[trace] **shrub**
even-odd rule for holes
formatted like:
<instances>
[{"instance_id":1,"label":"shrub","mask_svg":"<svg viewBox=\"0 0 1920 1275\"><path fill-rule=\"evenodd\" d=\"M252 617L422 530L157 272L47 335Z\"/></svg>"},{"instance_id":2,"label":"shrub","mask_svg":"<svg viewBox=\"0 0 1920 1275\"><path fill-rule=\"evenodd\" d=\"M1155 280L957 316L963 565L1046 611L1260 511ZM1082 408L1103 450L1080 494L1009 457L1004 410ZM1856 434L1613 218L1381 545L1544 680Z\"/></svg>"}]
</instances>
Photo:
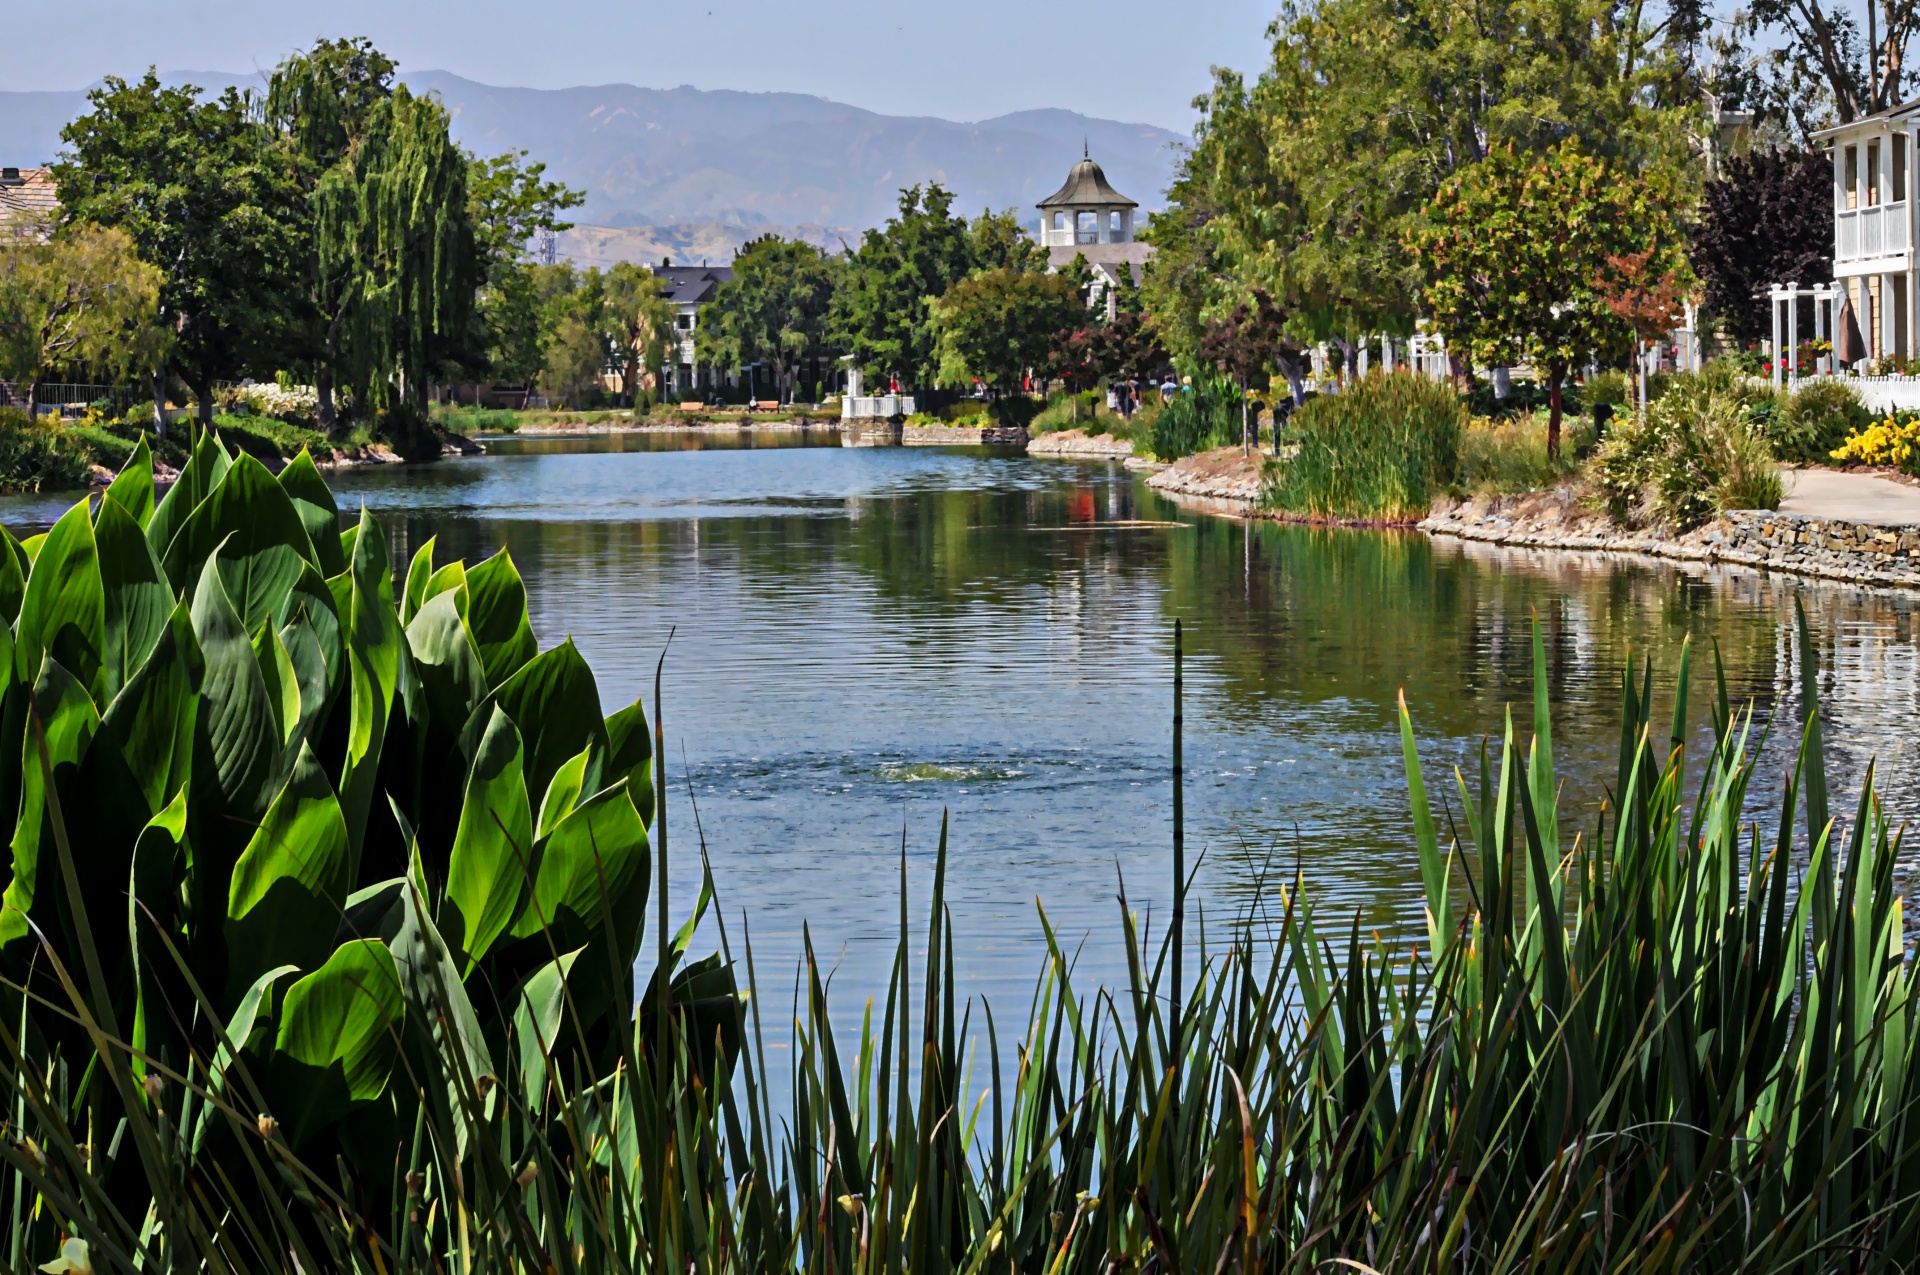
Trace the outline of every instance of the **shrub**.
<instances>
[{"instance_id":1,"label":"shrub","mask_svg":"<svg viewBox=\"0 0 1920 1275\"><path fill-rule=\"evenodd\" d=\"M60 426L48 427L32 421L19 409L0 408L0 492L37 492L85 487L88 483L90 458L86 449L63 445Z\"/></svg>"},{"instance_id":2,"label":"shrub","mask_svg":"<svg viewBox=\"0 0 1920 1275\"><path fill-rule=\"evenodd\" d=\"M1316 397L1291 417L1296 451L1274 465L1265 496L1272 507L1315 517L1394 521L1413 520L1424 516L1434 496L1454 481L1466 411L1455 391L1443 383L1405 373L1359 379L1338 395Z\"/></svg>"},{"instance_id":3,"label":"shrub","mask_svg":"<svg viewBox=\"0 0 1920 1275\"><path fill-rule=\"evenodd\" d=\"M1050 398L1044 408L1035 415L1029 427L1031 433L1039 434L1075 428L1083 428L1093 433L1099 433L1105 422L1097 420L1103 399L1097 391L1089 390L1073 394L1061 393Z\"/></svg>"},{"instance_id":4,"label":"shrub","mask_svg":"<svg viewBox=\"0 0 1920 1275\"><path fill-rule=\"evenodd\" d=\"M1894 467L1907 474L1920 473L1920 414L1894 413L1883 419L1872 422L1848 437L1842 445L1829 453L1829 458L1834 461Z\"/></svg>"},{"instance_id":5,"label":"shrub","mask_svg":"<svg viewBox=\"0 0 1920 1275\"><path fill-rule=\"evenodd\" d=\"M1867 427L1874 417L1853 388L1842 381L1829 378L1802 379L1797 389L1783 395L1777 407L1763 418L1764 431L1777 459L1796 464L1829 464L1834 451L1844 446L1850 436Z\"/></svg>"},{"instance_id":6,"label":"shrub","mask_svg":"<svg viewBox=\"0 0 1920 1275\"><path fill-rule=\"evenodd\" d=\"M1696 528L1719 510L1777 507L1782 493L1777 467L1763 428L1764 410L1772 401L1769 393L1742 380L1729 367L1710 365L1701 373L1670 376L1664 393L1650 404L1644 421L1630 416L1611 432L1595 458L1592 480L1615 519L1635 525L1660 524L1682 532Z\"/></svg>"},{"instance_id":7,"label":"shrub","mask_svg":"<svg viewBox=\"0 0 1920 1275\"><path fill-rule=\"evenodd\" d=\"M1631 387L1624 371L1608 370L1596 373L1585 380L1580 387L1580 400L1589 412L1595 407L1604 404L1617 409L1629 402Z\"/></svg>"},{"instance_id":8,"label":"shrub","mask_svg":"<svg viewBox=\"0 0 1920 1275\"><path fill-rule=\"evenodd\" d=\"M1591 443L1591 427L1569 425L1558 459L1549 459L1546 446L1547 416L1540 412L1508 420L1473 418L1461 433L1456 485L1469 492L1500 494L1540 490L1572 476L1579 466L1575 457Z\"/></svg>"},{"instance_id":9,"label":"shrub","mask_svg":"<svg viewBox=\"0 0 1920 1275\"><path fill-rule=\"evenodd\" d=\"M1173 395L1155 417L1150 433L1151 449L1157 459L1169 463L1201 451L1239 441L1241 434L1241 400L1238 388L1224 378L1198 377L1192 386Z\"/></svg>"}]
</instances>

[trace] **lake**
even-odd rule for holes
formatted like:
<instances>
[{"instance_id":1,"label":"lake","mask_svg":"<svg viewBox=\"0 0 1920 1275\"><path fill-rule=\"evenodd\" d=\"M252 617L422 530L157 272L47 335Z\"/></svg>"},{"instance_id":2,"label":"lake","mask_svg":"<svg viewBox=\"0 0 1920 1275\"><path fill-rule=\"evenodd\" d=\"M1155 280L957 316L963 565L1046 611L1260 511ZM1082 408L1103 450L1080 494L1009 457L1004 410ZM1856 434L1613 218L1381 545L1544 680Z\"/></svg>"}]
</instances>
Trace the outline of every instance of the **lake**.
<instances>
[{"instance_id":1,"label":"lake","mask_svg":"<svg viewBox=\"0 0 1920 1275\"><path fill-rule=\"evenodd\" d=\"M1044 940L1036 906L1081 958L1082 981L1120 978L1119 895L1159 932L1170 893L1171 650L1176 617L1185 630L1188 846L1209 936L1273 899L1272 883L1300 866L1323 925L1411 934L1421 906L1394 707L1403 688L1437 802L1510 705L1529 722L1532 615L1545 626L1567 826L1587 829L1617 749L1620 676L1628 658L1654 657L1661 715L1684 637L1696 641L1694 734L1702 740L1715 643L1734 699L1793 711L1792 606L1803 603L1821 643L1837 810L1849 812L1868 758L1878 755L1896 815L1916 809L1920 762L1910 747L1920 690L1919 598L1728 569L1461 545L1412 533L1255 525L1183 512L1118 464L1047 461L970 449L841 449L832 434L490 439L488 456L334 476L342 510L367 506L386 528L398 567L431 536L440 561L509 549L525 578L542 647L572 637L594 668L609 713L647 691L663 648L675 914L691 905L699 878L695 807L736 951L748 920L760 977L782 1007L806 922L844 1014L883 991L899 919L902 837L915 918L924 911L943 810L951 815L950 893L962 989L1018 1010L1029 992ZM44 529L68 500L9 498L0 512L16 535ZM1786 738L1772 740L1756 799L1775 802Z\"/></svg>"}]
</instances>

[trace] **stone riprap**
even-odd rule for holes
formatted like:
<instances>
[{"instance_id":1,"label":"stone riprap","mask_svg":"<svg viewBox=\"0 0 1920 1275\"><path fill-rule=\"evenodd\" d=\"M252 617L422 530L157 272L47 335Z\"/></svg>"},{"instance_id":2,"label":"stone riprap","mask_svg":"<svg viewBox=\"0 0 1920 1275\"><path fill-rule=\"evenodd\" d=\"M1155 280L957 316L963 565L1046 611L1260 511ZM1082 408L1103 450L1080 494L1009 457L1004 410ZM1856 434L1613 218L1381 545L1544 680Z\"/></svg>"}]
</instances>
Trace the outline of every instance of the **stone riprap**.
<instances>
[{"instance_id":1,"label":"stone riprap","mask_svg":"<svg viewBox=\"0 0 1920 1275\"><path fill-rule=\"evenodd\" d=\"M1264 457L1258 452L1247 458L1239 446L1230 446L1184 458L1146 479L1147 485L1163 494L1189 501L1203 501L1218 511L1244 517L1256 514L1262 501Z\"/></svg>"},{"instance_id":2,"label":"stone riprap","mask_svg":"<svg viewBox=\"0 0 1920 1275\"><path fill-rule=\"evenodd\" d=\"M1620 527L1604 514L1579 505L1566 490L1511 498L1438 503L1418 526L1430 534L1518 547L1636 553L1670 559L1723 563L1866 585L1920 588L1920 524L1885 525L1767 511L1731 511L1699 529L1681 535Z\"/></svg>"},{"instance_id":3,"label":"stone riprap","mask_svg":"<svg viewBox=\"0 0 1920 1275\"><path fill-rule=\"evenodd\" d=\"M902 431L902 444L908 446L940 446L971 445L1025 447L1029 444L1028 430L1023 426L999 426L971 427L905 424Z\"/></svg>"},{"instance_id":4,"label":"stone riprap","mask_svg":"<svg viewBox=\"0 0 1920 1275\"><path fill-rule=\"evenodd\" d=\"M1127 458L1134 455L1134 447L1131 441L1118 439L1107 433L1091 436L1077 428L1043 434L1035 437L1026 445L1030 456L1097 458Z\"/></svg>"}]
</instances>

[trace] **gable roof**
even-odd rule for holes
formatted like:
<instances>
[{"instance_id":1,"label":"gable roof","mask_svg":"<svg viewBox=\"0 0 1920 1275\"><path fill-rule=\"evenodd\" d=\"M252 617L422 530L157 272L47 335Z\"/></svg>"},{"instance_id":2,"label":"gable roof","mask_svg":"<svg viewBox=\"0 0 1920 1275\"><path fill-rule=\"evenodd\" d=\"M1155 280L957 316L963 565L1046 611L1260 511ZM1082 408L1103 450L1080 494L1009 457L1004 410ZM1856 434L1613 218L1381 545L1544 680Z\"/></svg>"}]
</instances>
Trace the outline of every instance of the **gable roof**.
<instances>
[{"instance_id":1,"label":"gable roof","mask_svg":"<svg viewBox=\"0 0 1920 1275\"><path fill-rule=\"evenodd\" d=\"M733 266L679 266L663 265L652 267L652 272L661 282L665 298L675 304L702 304L714 300L719 286L730 281L733 275Z\"/></svg>"},{"instance_id":2,"label":"gable roof","mask_svg":"<svg viewBox=\"0 0 1920 1275\"><path fill-rule=\"evenodd\" d=\"M1084 155L1082 160L1074 165L1065 183L1057 192L1037 205L1040 209L1081 206L1117 206L1131 208L1139 206L1136 202L1120 194L1108 183L1100 166Z\"/></svg>"},{"instance_id":3,"label":"gable roof","mask_svg":"<svg viewBox=\"0 0 1920 1275\"><path fill-rule=\"evenodd\" d=\"M1920 96L1894 105L1845 123L1814 131L1808 136L1813 140L1823 140L1868 124L1890 121L1898 117L1911 114L1920 109Z\"/></svg>"},{"instance_id":4,"label":"gable roof","mask_svg":"<svg viewBox=\"0 0 1920 1275\"><path fill-rule=\"evenodd\" d=\"M0 227L21 219L51 221L58 211L57 191L50 170L46 168L14 168L9 166L0 170Z\"/></svg>"}]
</instances>

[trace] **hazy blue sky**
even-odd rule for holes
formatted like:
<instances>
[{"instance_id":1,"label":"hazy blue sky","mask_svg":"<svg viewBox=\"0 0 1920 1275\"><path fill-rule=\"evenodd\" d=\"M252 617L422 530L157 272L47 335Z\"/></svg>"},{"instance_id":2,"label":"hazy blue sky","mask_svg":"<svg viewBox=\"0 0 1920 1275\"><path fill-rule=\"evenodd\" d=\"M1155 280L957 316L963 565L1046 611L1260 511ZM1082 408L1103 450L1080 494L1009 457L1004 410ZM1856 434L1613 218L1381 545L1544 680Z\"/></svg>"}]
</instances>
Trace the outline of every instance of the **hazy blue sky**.
<instances>
[{"instance_id":1,"label":"hazy blue sky","mask_svg":"<svg viewBox=\"0 0 1920 1275\"><path fill-rule=\"evenodd\" d=\"M806 92L884 112L973 120L1033 107L1056 107L1185 130L1191 126L1190 99L1207 84L1211 64L1254 69L1264 60L1264 33L1276 0L1088 0L1067 4L1011 0L807 0L525 0L61 0L11 6L0 51L0 87L18 90L79 88L107 74L134 75L145 68L238 71L267 67L321 36L368 35L406 68L445 69L486 83L548 87L603 83Z\"/></svg>"}]
</instances>

